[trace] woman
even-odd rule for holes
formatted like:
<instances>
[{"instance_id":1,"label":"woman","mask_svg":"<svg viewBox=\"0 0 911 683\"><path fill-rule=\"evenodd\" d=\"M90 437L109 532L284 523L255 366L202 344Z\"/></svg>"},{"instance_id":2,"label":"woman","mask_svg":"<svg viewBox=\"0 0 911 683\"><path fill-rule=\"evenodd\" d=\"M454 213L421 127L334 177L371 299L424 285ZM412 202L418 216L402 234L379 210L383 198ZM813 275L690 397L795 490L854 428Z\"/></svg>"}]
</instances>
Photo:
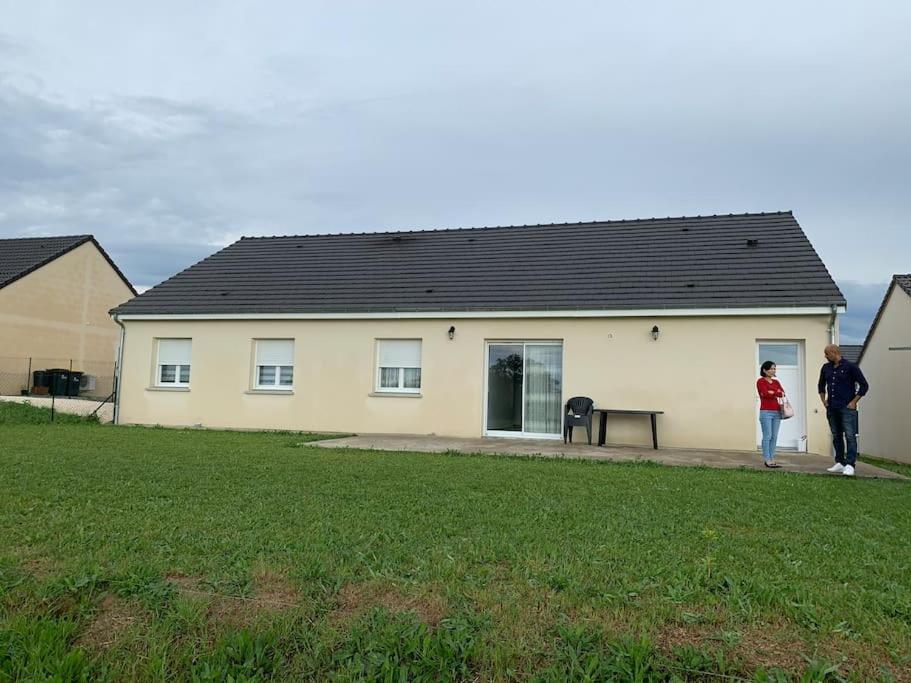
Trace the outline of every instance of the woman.
<instances>
[{"instance_id":1,"label":"woman","mask_svg":"<svg viewBox=\"0 0 911 683\"><path fill-rule=\"evenodd\" d=\"M785 393L776 376L777 369L775 363L771 361L765 361L761 366L761 375L757 382L757 389L760 400L760 410L759 417L762 433L762 454L767 468L779 468L780 466L775 460L775 455L781 418L780 403Z\"/></svg>"}]
</instances>

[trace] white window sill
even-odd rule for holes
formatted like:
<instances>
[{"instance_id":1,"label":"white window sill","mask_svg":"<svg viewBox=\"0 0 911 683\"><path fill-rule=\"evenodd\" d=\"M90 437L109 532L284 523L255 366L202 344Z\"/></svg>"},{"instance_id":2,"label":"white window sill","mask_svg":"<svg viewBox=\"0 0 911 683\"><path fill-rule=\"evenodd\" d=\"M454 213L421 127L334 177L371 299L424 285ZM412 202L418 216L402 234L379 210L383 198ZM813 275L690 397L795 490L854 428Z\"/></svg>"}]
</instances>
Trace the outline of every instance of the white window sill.
<instances>
[{"instance_id":1,"label":"white window sill","mask_svg":"<svg viewBox=\"0 0 911 683\"><path fill-rule=\"evenodd\" d=\"M293 395L294 391L291 389L251 389L244 392L245 394L252 395Z\"/></svg>"},{"instance_id":2,"label":"white window sill","mask_svg":"<svg viewBox=\"0 0 911 683\"><path fill-rule=\"evenodd\" d=\"M368 394L371 397L382 397L405 398L422 398L423 394L419 392L384 391L375 391Z\"/></svg>"},{"instance_id":3,"label":"white window sill","mask_svg":"<svg viewBox=\"0 0 911 683\"><path fill-rule=\"evenodd\" d=\"M191 388L183 386L149 386L151 387L146 387L146 391L165 392L189 392Z\"/></svg>"}]
</instances>

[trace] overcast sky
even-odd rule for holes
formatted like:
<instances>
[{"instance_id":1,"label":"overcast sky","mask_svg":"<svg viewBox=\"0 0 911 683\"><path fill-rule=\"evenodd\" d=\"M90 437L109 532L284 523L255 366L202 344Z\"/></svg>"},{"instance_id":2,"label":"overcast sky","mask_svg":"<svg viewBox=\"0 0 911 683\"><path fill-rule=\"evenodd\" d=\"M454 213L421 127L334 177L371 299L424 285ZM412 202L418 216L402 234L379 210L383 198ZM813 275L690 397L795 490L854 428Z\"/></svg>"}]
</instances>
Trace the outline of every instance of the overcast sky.
<instances>
[{"instance_id":1,"label":"overcast sky","mask_svg":"<svg viewBox=\"0 0 911 683\"><path fill-rule=\"evenodd\" d=\"M93 233L139 288L155 284L242 235L334 232L513 224L792 209L849 300L850 313L842 328L844 341L860 341L893 273L911 271L911 2L650 2L233 2L57 2L0 0L0 236Z\"/></svg>"}]
</instances>

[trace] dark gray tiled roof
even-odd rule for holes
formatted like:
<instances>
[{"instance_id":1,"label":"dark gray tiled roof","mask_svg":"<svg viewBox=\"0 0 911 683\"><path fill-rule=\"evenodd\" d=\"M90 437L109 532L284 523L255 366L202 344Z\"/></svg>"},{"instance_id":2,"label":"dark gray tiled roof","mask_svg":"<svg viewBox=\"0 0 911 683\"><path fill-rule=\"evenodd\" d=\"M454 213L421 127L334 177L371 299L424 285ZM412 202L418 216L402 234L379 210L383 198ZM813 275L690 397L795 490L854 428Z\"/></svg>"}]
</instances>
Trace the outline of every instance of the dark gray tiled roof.
<instances>
[{"instance_id":1,"label":"dark gray tiled roof","mask_svg":"<svg viewBox=\"0 0 911 683\"><path fill-rule=\"evenodd\" d=\"M842 357L852 362L857 363L864 345L847 345L841 344L839 347Z\"/></svg>"},{"instance_id":2,"label":"dark gray tiled roof","mask_svg":"<svg viewBox=\"0 0 911 683\"><path fill-rule=\"evenodd\" d=\"M58 258L87 242L92 242L127 286L135 294L133 287L92 235L76 235L72 236L62 236L27 238L14 238L0 239L0 288L4 287Z\"/></svg>"},{"instance_id":3,"label":"dark gray tiled roof","mask_svg":"<svg viewBox=\"0 0 911 683\"><path fill-rule=\"evenodd\" d=\"M897 274L893 276L896 284L900 287L911 297L911 274Z\"/></svg>"},{"instance_id":4,"label":"dark gray tiled roof","mask_svg":"<svg viewBox=\"0 0 911 683\"><path fill-rule=\"evenodd\" d=\"M867 348L884 311L887 303L893 290L897 287L904 291L909 296L911 296L911 274L894 274L875 316L866 336L864 343L859 354L857 362L860 362Z\"/></svg>"},{"instance_id":5,"label":"dark gray tiled roof","mask_svg":"<svg viewBox=\"0 0 911 683\"><path fill-rule=\"evenodd\" d=\"M424 231L244 238L115 309L116 313L184 314L524 310L608 309L841 305L846 301L790 211L776 213Z\"/></svg>"}]
</instances>

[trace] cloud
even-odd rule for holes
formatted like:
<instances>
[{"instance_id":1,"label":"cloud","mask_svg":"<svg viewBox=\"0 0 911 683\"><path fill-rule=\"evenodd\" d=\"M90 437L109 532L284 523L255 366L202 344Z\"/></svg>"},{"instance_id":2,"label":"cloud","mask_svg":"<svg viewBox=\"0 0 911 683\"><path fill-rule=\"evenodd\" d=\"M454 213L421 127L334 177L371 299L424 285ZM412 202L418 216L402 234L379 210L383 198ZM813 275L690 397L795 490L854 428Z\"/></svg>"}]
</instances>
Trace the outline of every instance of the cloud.
<instances>
[{"instance_id":1,"label":"cloud","mask_svg":"<svg viewBox=\"0 0 911 683\"><path fill-rule=\"evenodd\" d=\"M404 1L393 8L362 2L355 11L334 3L259 5L219 2L205 8L164 1L137 9L95 0L86 8L33 1L6 9L0 45L0 235L94 232L138 285L152 284L241 235L306 233L509 224L792 209L836 279L875 283L908 268L911 146L911 59L902 25L911 8L833 1L823 13L802 5L772 2L756 8L709 2L648 6L567 2L557 7L468 2L453 6Z\"/></svg>"}]
</instances>

